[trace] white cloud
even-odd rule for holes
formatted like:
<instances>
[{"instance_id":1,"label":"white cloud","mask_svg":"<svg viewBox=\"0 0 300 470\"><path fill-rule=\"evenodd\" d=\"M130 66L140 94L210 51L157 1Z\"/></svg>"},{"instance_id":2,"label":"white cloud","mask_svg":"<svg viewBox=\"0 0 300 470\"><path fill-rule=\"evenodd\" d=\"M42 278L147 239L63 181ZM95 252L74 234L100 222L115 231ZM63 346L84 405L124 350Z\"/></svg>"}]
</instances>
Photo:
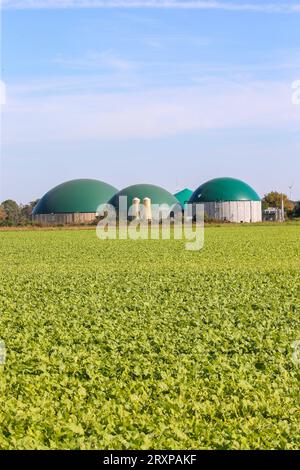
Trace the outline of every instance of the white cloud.
<instances>
[{"instance_id":1,"label":"white cloud","mask_svg":"<svg viewBox=\"0 0 300 470\"><path fill-rule=\"evenodd\" d=\"M102 52L94 51L90 51L86 53L83 57L76 58L66 58L62 56L54 60L55 63L63 66L79 68L85 69L98 67L111 69L118 72L127 72L136 68L136 64L123 59L111 50L107 50Z\"/></svg>"},{"instance_id":2,"label":"white cloud","mask_svg":"<svg viewBox=\"0 0 300 470\"><path fill-rule=\"evenodd\" d=\"M240 3L225 1L178 0L2 0L1 4L4 9L24 9L77 8L145 8L186 9L202 9L236 11L247 11L272 13L281 12L300 12L300 4L293 4L277 2L268 3L262 2L261 4L248 2Z\"/></svg>"},{"instance_id":3,"label":"white cloud","mask_svg":"<svg viewBox=\"0 0 300 470\"><path fill-rule=\"evenodd\" d=\"M5 105L6 101L6 87L5 83L1 80L0 81L0 105Z\"/></svg>"},{"instance_id":4,"label":"white cloud","mask_svg":"<svg viewBox=\"0 0 300 470\"><path fill-rule=\"evenodd\" d=\"M259 83L255 82L242 85L235 85L221 82L217 85L204 85L200 87L165 89L143 92L76 94L76 95L37 96L15 95L9 88L7 104L4 111L3 128L4 141L13 145L19 142L41 142L45 144L50 141L97 141L112 139L156 138L171 135L195 133L210 129L263 128L278 131L300 128L300 108L291 105L291 89L289 84L272 82Z\"/></svg>"}]
</instances>

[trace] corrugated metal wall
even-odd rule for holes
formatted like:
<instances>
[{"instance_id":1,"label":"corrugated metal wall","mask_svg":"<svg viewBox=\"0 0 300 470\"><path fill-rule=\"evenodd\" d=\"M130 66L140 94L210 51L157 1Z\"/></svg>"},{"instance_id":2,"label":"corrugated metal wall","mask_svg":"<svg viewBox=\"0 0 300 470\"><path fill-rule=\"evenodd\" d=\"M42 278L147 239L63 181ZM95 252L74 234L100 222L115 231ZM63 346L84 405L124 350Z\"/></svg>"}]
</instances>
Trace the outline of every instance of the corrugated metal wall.
<instances>
[{"instance_id":1,"label":"corrugated metal wall","mask_svg":"<svg viewBox=\"0 0 300 470\"><path fill-rule=\"evenodd\" d=\"M57 214L38 214L33 216L33 220L40 223L47 225L68 224L74 224L89 223L93 221L96 217L96 213L61 213Z\"/></svg>"},{"instance_id":2,"label":"corrugated metal wall","mask_svg":"<svg viewBox=\"0 0 300 470\"><path fill-rule=\"evenodd\" d=\"M210 202L204 204L204 210L209 218L213 219L238 223L245 222L243 223L258 222L262 221L262 206L260 201L231 201L229 202Z\"/></svg>"}]
</instances>

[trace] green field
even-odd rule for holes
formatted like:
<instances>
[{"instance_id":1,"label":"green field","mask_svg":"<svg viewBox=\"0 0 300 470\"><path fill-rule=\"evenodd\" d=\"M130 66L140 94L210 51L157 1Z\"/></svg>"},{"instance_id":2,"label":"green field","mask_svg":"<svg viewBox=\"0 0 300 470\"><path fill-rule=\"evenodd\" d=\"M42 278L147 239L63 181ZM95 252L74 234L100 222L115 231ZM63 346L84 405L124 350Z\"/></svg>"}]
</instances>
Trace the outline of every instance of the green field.
<instances>
[{"instance_id":1,"label":"green field","mask_svg":"<svg viewBox=\"0 0 300 470\"><path fill-rule=\"evenodd\" d=\"M0 281L0 338L6 342L7 358L5 366L0 366L0 449L295 449L300 447L299 385L300 365L292 360L293 342L300 339L300 226L228 226L207 228L204 250L197 252L185 251L183 241L99 241L93 230L23 231L0 232L1 262Z\"/></svg>"}]
</instances>

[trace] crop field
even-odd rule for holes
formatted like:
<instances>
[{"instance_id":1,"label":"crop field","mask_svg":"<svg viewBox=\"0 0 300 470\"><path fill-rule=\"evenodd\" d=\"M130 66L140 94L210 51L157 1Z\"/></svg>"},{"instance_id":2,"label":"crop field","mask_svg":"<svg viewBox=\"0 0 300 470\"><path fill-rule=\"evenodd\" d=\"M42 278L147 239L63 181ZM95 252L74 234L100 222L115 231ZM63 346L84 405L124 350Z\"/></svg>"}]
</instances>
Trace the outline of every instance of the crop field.
<instances>
[{"instance_id":1,"label":"crop field","mask_svg":"<svg viewBox=\"0 0 300 470\"><path fill-rule=\"evenodd\" d=\"M183 241L139 241L97 240L94 230L10 231L0 233L1 262L0 281L0 340L5 341L7 353L6 362L0 369L0 449L295 449L300 447L300 355L295 348L295 342L300 339L300 225L290 226L233 226L211 227L206 230L204 250L196 252L185 251Z\"/></svg>"}]
</instances>

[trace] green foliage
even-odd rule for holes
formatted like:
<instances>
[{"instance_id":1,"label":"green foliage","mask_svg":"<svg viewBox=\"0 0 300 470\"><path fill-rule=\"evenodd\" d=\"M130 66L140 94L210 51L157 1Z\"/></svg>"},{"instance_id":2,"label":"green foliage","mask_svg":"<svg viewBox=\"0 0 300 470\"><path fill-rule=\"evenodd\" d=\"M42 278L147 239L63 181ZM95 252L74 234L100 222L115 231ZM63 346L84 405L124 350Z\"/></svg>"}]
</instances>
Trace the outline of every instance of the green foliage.
<instances>
[{"instance_id":1,"label":"green foliage","mask_svg":"<svg viewBox=\"0 0 300 470\"><path fill-rule=\"evenodd\" d=\"M2 204L0 204L0 224L5 221L7 214L6 216L6 212Z\"/></svg>"},{"instance_id":2,"label":"green foliage","mask_svg":"<svg viewBox=\"0 0 300 470\"><path fill-rule=\"evenodd\" d=\"M5 200L1 205L3 213L3 221L5 221L6 225L14 225L18 224L20 216L18 204L15 201L11 200Z\"/></svg>"},{"instance_id":3,"label":"green foliage","mask_svg":"<svg viewBox=\"0 0 300 470\"><path fill-rule=\"evenodd\" d=\"M282 206L282 199L283 197L284 209L289 215L293 210L294 208L294 204L293 202L289 200L288 196L285 194L280 193L276 191L273 191L265 195L262 201L263 207L265 209L269 207L279 208L279 210Z\"/></svg>"},{"instance_id":4,"label":"green foliage","mask_svg":"<svg viewBox=\"0 0 300 470\"><path fill-rule=\"evenodd\" d=\"M31 223L31 215L34 208L38 202L39 201L38 199L36 200L31 202L27 204L19 206L20 215L20 219L21 223L27 225L25 224Z\"/></svg>"},{"instance_id":5,"label":"green foliage","mask_svg":"<svg viewBox=\"0 0 300 470\"><path fill-rule=\"evenodd\" d=\"M293 342L300 339L300 257L299 226L226 226L207 229L205 248L197 253L184 250L184 241L98 241L94 231L38 231L0 232L1 261L0 282L0 338L6 342L7 361L0 371L0 449L298 449L300 444L299 425L299 366L291 360Z\"/></svg>"},{"instance_id":6,"label":"green foliage","mask_svg":"<svg viewBox=\"0 0 300 470\"><path fill-rule=\"evenodd\" d=\"M37 204L38 200L29 203L25 205L18 205L16 201L11 200L7 200L2 202L0 206L0 226L6 226L31 225L32 223L31 214L34 207Z\"/></svg>"}]
</instances>

